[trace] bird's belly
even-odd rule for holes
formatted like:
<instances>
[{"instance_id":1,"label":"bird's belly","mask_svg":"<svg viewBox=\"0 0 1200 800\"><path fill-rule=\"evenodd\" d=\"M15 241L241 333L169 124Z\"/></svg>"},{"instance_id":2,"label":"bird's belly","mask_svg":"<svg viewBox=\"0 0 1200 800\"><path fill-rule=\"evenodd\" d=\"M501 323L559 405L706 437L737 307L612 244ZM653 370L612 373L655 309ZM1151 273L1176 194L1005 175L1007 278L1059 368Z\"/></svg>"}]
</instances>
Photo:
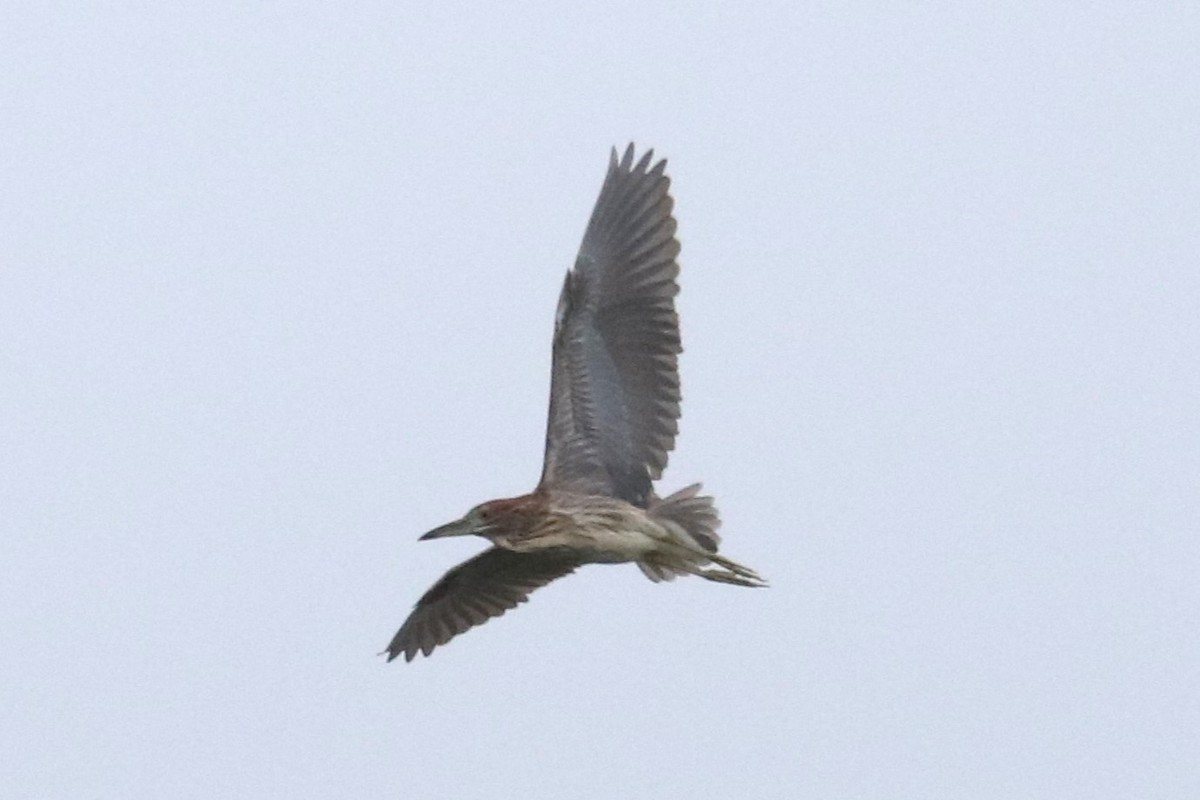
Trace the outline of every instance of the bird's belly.
<instances>
[{"instance_id":1,"label":"bird's belly","mask_svg":"<svg viewBox=\"0 0 1200 800\"><path fill-rule=\"evenodd\" d=\"M496 544L518 551L546 550L550 549L568 551L583 563L622 563L640 560L657 548L656 538L649 532L635 529L585 528L573 526L569 529L542 534L534 538L522 540L510 540Z\"/></svg>"},{"instance_id":2,"label":"bird's belly","mask_svg":"<svg viewBox=\"0 0 1200 800\"><path fill-rule=\"evenodd\" d=\"M587 541L579 543L576 547L590 563L622 563L640 560L656 548L655 540L641 531L616 531L591 532L585 537Z\"/></svg>"}]
</instances>

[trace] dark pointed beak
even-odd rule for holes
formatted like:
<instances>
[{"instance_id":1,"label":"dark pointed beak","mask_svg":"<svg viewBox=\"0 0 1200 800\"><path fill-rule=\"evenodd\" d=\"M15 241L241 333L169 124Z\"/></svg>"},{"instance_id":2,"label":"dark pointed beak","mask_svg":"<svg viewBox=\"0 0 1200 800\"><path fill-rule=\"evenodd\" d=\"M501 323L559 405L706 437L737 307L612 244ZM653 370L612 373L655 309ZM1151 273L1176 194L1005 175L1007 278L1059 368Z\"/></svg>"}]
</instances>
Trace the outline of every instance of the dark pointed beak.
<instances>
[{"instance_id":1,"label":"dark pointed beak","mask_svg":"<svg viewBox=\"0 0 1200 800\"><path fill-rule=\"evenodd\" d=\"M438 527L426 533L420 537L420 540L428 540L447 537L469 535L476 533L476 528L469 520L463 518Z\"/></svg>"}]
</instances>

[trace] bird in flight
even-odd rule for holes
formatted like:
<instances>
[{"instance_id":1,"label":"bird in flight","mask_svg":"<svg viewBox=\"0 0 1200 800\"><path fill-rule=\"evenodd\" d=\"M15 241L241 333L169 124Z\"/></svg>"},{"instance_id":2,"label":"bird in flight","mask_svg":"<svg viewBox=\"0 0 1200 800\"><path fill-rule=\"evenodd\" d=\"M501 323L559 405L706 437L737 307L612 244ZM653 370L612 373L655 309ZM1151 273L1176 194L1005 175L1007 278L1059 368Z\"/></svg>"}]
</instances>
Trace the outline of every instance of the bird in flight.
<instances>
[{"instance_id":1,"label":"bird in flight","mask_svg":"<svg viewBox=\"0 0 1200 800\"><path fill-rule=\"evenodd\" d=\"M451 569L422 596L385 651L390 661L402 655L408 662L525 601L531 592L590 563L635 563L651 581L673 580L677 575L696 575L711 581L750 587L767 585L755 571L719 554L718 516L712 497L701 495L699 483L660 498L651 484L661 477L676 438L681 399L677 360L682 348L673 297L678 293L678 244L664 159L651 166L653 150L636 160L632 143L619 160L615 149L573 268L567 273L555 313L550 401L542 476L533 492L519 497L483 502L456 520L423 534L422 540L474 534L490 540L493 546Z\"/></svg>"}]
</instances>

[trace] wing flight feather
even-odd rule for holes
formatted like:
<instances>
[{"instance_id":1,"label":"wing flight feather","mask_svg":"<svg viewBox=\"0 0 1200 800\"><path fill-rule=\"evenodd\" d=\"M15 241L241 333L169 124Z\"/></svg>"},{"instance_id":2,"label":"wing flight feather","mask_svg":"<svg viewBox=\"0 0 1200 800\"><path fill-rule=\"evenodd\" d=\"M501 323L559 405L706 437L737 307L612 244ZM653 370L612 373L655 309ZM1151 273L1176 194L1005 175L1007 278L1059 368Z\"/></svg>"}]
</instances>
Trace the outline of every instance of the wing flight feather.
<instances>
[{"instance_id":1,"label":"wing flight feather","mask_svg":"<svg viewBox=\"0 0 1200 800\"><path fill-rule=\"evenodd\" d=\"M458 635L525 602L534 590L574 571L580 564L576 559L551 551L521 553L493 547L451 569L422 596L385 651L390 661L402 655L409 662L420 652L427 656L438 646L445 644Z\"/></svg>"},{"instance_id":2,"label":"wing flight feather","mask_svg":"<svg viewBox=\"0 0 1200 800\"><path fill-rule=\"evenodd\" d=\"M619 161L613 150L608 172L586 230L574 268L566 275L556 314L550 407L541 487L608 494L644 507L652 495L652 482L661 476L676 438L681 399L677 360L681 347L674 297L678 292L678 244L664 160L650 167L654 151L647 151L635 164L632 144Z\"/></svg>"}]
</instances>

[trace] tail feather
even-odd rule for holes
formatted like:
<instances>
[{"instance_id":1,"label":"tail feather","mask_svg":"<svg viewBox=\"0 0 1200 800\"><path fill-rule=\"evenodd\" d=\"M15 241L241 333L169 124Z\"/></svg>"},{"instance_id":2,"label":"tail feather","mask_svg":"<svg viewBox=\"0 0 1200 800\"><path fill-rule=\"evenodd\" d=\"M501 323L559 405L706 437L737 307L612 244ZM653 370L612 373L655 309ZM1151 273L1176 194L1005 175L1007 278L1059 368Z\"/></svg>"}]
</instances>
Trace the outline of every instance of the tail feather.
<instances>
[{"instance_id":1,"label":"tail feather","mask_svg":"<svg viewBox=\"0 0 1200 800\"><path fill-rule=\"evenodd\" d=\"M749 587L767 586L766 581L753 570L717 553L721 539L717 532L720 520L712 497L699 494L701 484L694 484L664 498L653 498L646 511L656 519L672 523L674 528L686 535L677 541L662 543L662 550L637 562L644 574L653 581L673 580L674 576L691 574L713 581ZM717 564L717 569L707 568Z\"/></svg>"},{"instance_id":2,"label":"tail feather","mask_svg":"<svg viewBox=\"0 0 1200 800\"><path fill-rule=\"evenodd\" d=\"M659 563L645 560L641 560L636 562L638 566L647 578L653 582L672 581L679 573Z\"/></svg>"},{"instance_id":3,"label":"tail feather","mask_svg":"<svg viewBox=\"0 0 1200 800\"><path fill-rule=\"evenodd\" d=\"M657 498L652 501L647 511L654 516L674 522L681 528L702 548L711 553L716 553L721 540L717 531L721 523L713 498L706 495L698 495L702 484L696 483L678 491L664 498Z\"/></svg>"}]
</instances>

